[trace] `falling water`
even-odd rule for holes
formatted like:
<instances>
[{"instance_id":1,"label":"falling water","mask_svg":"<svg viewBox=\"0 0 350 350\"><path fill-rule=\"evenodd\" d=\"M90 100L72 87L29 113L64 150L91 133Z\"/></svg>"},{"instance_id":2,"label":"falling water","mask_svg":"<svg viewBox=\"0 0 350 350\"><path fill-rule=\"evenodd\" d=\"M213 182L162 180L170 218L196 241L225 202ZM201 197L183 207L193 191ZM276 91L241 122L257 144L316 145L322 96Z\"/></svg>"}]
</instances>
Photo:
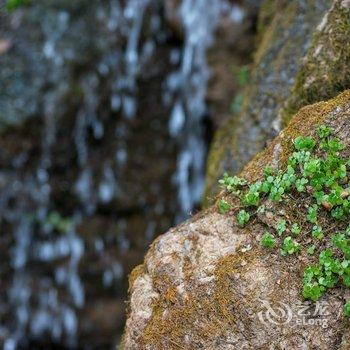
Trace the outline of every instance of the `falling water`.
<instances>
[{"instance_id":1,"label":"falling water","mask_svg":"<svg viewBox=\"0 0 350 350\"><path fill-rule=\"evenodd\" d=\"M173 106L169 122L169 129L171 136L175 138L179 145L179 150L177 164L177 170L173 177L178 189L178 198L180 210L177 215L177 221L180 222L187 218L193 208L200 203L204 184L204 172L206 152L206 142L204 132L203 119L208 112L205 100L210 73L206 58L207 49L213 44L215 37L215 32L221 19L229 14L229 18L235 22L241 22L244 14L238 5L232 5L228 1L204 0L183 0L179 8L179 15L184 32L184 42L181 54L181 61L180 68L168 77L167 84L166 100L170 100ZM178 54L174 53L174 60Z\"/></svg>"},{"instance_id":2,"label":"falling water","mask_svg":"<svg viewBox=\"0 0 350 350\"><path fill-rule=\"evenodd\" d=\"M69 73L65 69L65 63L76 60L74 49L61 47L60 42L75 28L70 27L70 12L58 11L54 24L51 17L42 16L42 26L45 38L40 55L50 63L51 70L45 73L51 85L56 87L55 92L46 92L43 104L44 124L40 146L40 158L33 171L22 174L20 170L30 157L25 151L12 160L12 170L0 170L0 220L13 230L13 246L9 257L13 275L6 306L0 301L0 309L10 309L14 316L14 325L0 327L0 339L5 339L4 350L16 349L29 333L31 338L36 339L48 334L52 340L73 347L77 344L76 334L79 322L79 312L84 306L86 299L83 280L79 273L79 264L87 251L85 239L77 233L79 225L96 212L98 206L110 203L120 195L120 184L130 152L126 140L130 132L128 123L138 118L138 79L141 73L147 69L150 58L163 44L167 34L161 26L163 1L159 0L110 0L108 7L101 6L95 14L96 18L107 27L108 34L115 43L112 50L103 55L96 64L96 69L81 77L81 102L76 110L72 130L72 150L76 155L77 170L72 187L78 202L67 218L58 212L60 208L53 205L52 166L54 161L53 146L61 141L58 132L63 116L60 112L63 99L69 87ZM210 73L206 58L207 49L215 42L215 33L222 16L229 14L232 21L241 22L242 16L239 7L224 0L182 0L178 8L178 21L183 30L183 44L170 52L169 63L172 72L165 79L163 97L164 108L169 109L168 131L177 148L177 162L174 180L178 198L177 222L184 220L200 201L204 182L204 166L207 149L203 121L208 112L205 100ZM97 171L91 164L92 150L90 138L97 142L107 137L106 124L99 113L99 92L101 79L108 76L114 76L108 99L113 113L120 113L123 117L116 123L114 156L100 163ZM103 274L101 283L107 287L117 283L123 277L124 271L120 261L111 259ZM121 252L130 250L130 243L125 235L126 221L122 217L118 221L118 246ZM29 264L44 266L54 270L47 274L32 276ZM149 220L144 235L147 243L153 239L156 228L155 222ZM102 239L94 239L95 252L103 252L106 247ZM164 205L159 201L154 210L161 213ZM61 298L62 289L68 297ZM142 30L146 25L147 31Z\"/></svg>"}]
</instances>

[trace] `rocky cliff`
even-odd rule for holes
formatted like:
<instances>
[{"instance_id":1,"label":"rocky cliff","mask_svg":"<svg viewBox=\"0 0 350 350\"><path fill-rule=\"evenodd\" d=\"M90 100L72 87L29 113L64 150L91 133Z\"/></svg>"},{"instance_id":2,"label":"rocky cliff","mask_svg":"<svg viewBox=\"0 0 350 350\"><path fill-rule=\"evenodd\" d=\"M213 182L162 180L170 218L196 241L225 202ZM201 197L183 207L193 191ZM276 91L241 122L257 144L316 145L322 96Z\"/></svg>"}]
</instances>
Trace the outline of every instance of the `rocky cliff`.
<instances>
[{"instance_id":1,"label":"rocky cliff","mask_svg":"<svg viewBox=\"0 0 350 350\"><path fill-rule=\"evenodd\" d=\"M303 270L311 262L316 263L317 257L308 255L305 247L298 256L282 256L278 251L269 252L259 244L265 231L275 229L278 221L297 222L305 230L305 218L302 213L308 200L304 198L294 198L292 203L263 201L267 211L258 215L242 229L235 217L240 206L239 201L233 199L230 204L233 209L225 214L220 214L216 205L200 213L187 222L161 236L152 244L143 264L137 267L130 276L130 305L124 340L124 349L268 349L272 348L295 349L349 349L347 328L349 324L343 313L343 305L349 294L346 288L339 286L322 297L322 305L327 305L327 313L315 314L315 304L305 304L301 291ZM298 135L315 136L315 129L320 123L333 129L334 135L344 143L347 155L350 144L350 92L347 91L332 100L305 107L293 117L289 125L269 146L245 167L240 176L250 182L262 179L265 166L283 167L286 163L286 158L292 151L293 140ZM312 310L307 319L312 319L312 312L325 323L324 327L316 321L305 323L298 319L300 307ZM334 232L341 229L342 224L330 219L323 224ZM300 245L306 246L310 240L305 233L300 240ZM275 319L269 319L271 310L277 314ZM266 302L271 309L266 309Z\"/></svg>"},{"instance_id":2,"label":"rocky cliff","mask_svg":"<svg viewBox=\"0 0 350 350\"><path fill-rule=\"evenodd\" d=\"M260 16L260 44L240 112L233 117L217 132L208 162L208 195L215 204L181 225L169 231L153 242L142 265L134 269L129 279L129 310L123 344L124 349L349 349L349 323L344 306L349 297L348 288L332 281L332 289L310 302L309 285L303 286L308 277L305 273L309 265L323 261L322 249L329 249L331 235L345 230L346 220L325 201L320 200L323 232L318 224L310 225L313 198L318 196L313 187L298 188L305 194L282 195L275 201L263 196L261 204L264 209L250 212L251 219L243 228L240 215L244 201L223 190L215 200L213 196L218 190L217 181L225 170L237 173L253 188L264 181L264 169L271 166L274 171L286 171L295 150L296 138L317 138L321 129L332 130L332 136L341 146L340 156L346 160L349 156L350 138L350 92L346 91L331 99L349 86L350 2L337 0L333 2L264 2ZM282 250L268 250L262 246L267 232L273 232ZM311 288L322 286L325 281L319 279ZM259 193L252 190L253 199L248 197L251 204ZM275 139L271 137L286 125ZM347 185L348 171L342 181ZM289 235L297 231L295 241ZM322 157L318 147L315 155ZM320 100L329 100L307 106Z\"/></svg>"},{"instance_id":3,"label":"rocky cliff","mask_svg":"<svg viewBox=\"0 0 350 350\"><path fill-rule=\"evenodd\" d=\"M210 203L217 190L217 180L226 171L239 172L252 157L266 146L267 142L287 124L291 116L302 106L333 97L349 86L349 61L350 57L349 42L349 6L347 1L307 1L277 2L265 1L260 13L260 32L258 39L260 43L256 52L249 85L245 89L241 111L232 116L217 132L210 150L207 167L206 191L203 203Z\"/></svg>"}]
</instances>

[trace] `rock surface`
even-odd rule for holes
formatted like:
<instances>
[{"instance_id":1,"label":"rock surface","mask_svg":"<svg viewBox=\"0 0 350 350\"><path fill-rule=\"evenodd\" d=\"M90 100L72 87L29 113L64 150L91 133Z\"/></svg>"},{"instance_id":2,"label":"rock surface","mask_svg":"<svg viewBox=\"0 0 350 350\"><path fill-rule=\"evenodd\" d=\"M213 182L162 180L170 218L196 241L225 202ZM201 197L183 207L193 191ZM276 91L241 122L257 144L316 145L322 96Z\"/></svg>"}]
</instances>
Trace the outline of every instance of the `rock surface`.
<instances>
[{"instance_id":1,"label":"rock surface","mask_svg":"<svg viewBox=\"0 0 350 350\"><path fill-rule=\"evenodd\" d=\"M277 252L268 254L261 247L258 241L264 231L275 224L276 220L282 217L290 221L303 205L301 200L296 199L293 211L286 211L282 204L272 205L266 213L258 216L243 229L238 227L235 217L232 213L221 215L214 206L198 214L193 218L156 239L147 254L143 265L138 266L130 276L130 303L123 344L125 349L284 349L318 349L331 350L349 348L348 322L343 317L342 306L349 293L343 288L335 288L320 300L328 306L327 313L323 314L324 327L319 324L303 324L298 317L303 300L300 293L302 270L310 259L305 252L297 256L283 257ZM241 176L251 181L261 178L263 168L267 165L283 166L291 150L292 140L298 135L315 135L315 125L322 123L334 128L335 136L340 138L348 150L350 146L350 91L346 91L333 100L308 106L300 110L292 119L288 127L262 152L255 157L244 169ZM266 311L266 303L277 312L275 322L271 322L271 314ZM292 315L287 323L283 316L287 311ZM239 204L232 199L232 206ZM310 309L315 312L315 304Z\"/></svg>"},{"instance_id":2,"label":"rock surface","mask_svg":"<svg viewBox=\"0 0 350 350\"><path fill-rule=\"evenodd\" d=\"M302 65L298 73L290 96L280 110L277 117L278 121L284 126L288 124L290 118L300 108L304 106L315 102L332 98L342 91L350 87L350 43L349 39L350 33L350 1L335 1L330 9L319 24L312 39L311 44L306 56L303 59Z\"/></svg>"},{"instance_id":3,"label":"rock surface","mask_svg":"<svg viewBox=\"0 0 350 350\"><path fill-rule=\"evenodd\" d=\"M349 40L350 32L349 23L350 11L348 1L337 0L333 3L329 1L309 1L281 2L265 1L261 9L259 24L260 32L258 36L259 44L255 57L249 84L244 93L243 104L239 113L231 116L226 124L217 132L209 154L207 165L206 192L204 198L204 203L210 203L217 190L217 181L226 170L232 173L239 172L254 155L265 147L267 142L282 128L282 118L285 126L290 117L301 107L307 104L331 98L349 86Z\"/></svg>"}]
</instances>

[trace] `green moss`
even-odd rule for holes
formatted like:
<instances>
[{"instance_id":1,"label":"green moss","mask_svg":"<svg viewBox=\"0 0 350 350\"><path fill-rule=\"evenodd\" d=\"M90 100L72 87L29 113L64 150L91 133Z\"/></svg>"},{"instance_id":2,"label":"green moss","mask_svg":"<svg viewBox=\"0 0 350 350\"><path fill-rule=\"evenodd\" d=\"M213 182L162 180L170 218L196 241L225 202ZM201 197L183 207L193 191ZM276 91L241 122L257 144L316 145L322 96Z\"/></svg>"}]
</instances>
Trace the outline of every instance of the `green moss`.
<instances>
[{"instance_id":1,"label":"green moss","mask_svg":"<svg viewBox=\"0 0 350 350\"><path fill-rule=\"evenodd\" d=\"M281 112L281 116L283 125L288 124L291 116L297 112L301 107L318 101L330 99L338 94L342 91L350 87L350 6L342 5L343 1L339 0L334 3L331 10L326 17L322 20L318 30L313 37L311 46L305 59L303 65L298 74L290 97L287 101Z\"/></svg>"},{"instance_id":2,"label":"green moss","mask_svg":"<svg viewBox=\"0 0 350 350\"><path fill-rule=\"evenodd\" d=\"M6 3L6 10L11 11L16 9L21 6L30 4L31 2L31 0L7 0Z\"/></svg>"},{"instance_id":3,"label":"green moss","mask_svg":"<svg viewBox=\"0 0 350 350\"><path fill-rule=\"evenodd\" d=\"M132 286L137 278L144 273L144 266L145 265L141 264L137 266L131 271L131 272L128 277L129 286Z\"/></svg>"},{"instance_id":4,"label":"green moss","mask_svg":"<svg viewBox=\"0 0 350 350\"><path fill-rule=\"evenodd\" d=\"M214 295L207 294L207 289L199 287L192 291L190 289L186 292L186 296L179 294L176 287L169 276L163 275L157 277L155 281L155 287L162 292L160 297L153 305L153 313L151 319L148 323L141 336L139 342L145 346L151 346L152 349L181 348L190 329L195 326L195 331L192 335L196 338L189 341L194 344L199 344L219 334L223 334L234 325L235 319L230 311L228 304L233 304L233 301L228 299L225 293L226 289L226 276L217 276L218 284Z\"/></svg>"}]
</instances>

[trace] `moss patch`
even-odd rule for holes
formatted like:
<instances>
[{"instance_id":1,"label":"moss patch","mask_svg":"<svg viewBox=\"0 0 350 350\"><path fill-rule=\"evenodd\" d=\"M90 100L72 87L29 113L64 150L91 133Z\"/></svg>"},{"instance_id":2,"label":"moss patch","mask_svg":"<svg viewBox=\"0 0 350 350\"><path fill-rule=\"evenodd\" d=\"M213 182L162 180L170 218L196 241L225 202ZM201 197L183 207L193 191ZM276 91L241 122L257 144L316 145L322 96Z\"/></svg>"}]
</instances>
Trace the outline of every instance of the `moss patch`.
<instances>
[{"instance_id":1,"label":"moss patch","mask_svg":"<svg viewBox=\"0 0 350 350\"><path fill-rule=\"evenodd\" d=\"M338 94L342 91L350 87L350 7L349 3L341 0L337 0L334 4L331 10L322 20L312 40L311 46L305 59L303 65L298 74L290 97L287 101L281 112L281 116L283 125L288 124L292 115L298 111L301 107L318 101L330 99Z\"/></svg>"}]
</instances>

